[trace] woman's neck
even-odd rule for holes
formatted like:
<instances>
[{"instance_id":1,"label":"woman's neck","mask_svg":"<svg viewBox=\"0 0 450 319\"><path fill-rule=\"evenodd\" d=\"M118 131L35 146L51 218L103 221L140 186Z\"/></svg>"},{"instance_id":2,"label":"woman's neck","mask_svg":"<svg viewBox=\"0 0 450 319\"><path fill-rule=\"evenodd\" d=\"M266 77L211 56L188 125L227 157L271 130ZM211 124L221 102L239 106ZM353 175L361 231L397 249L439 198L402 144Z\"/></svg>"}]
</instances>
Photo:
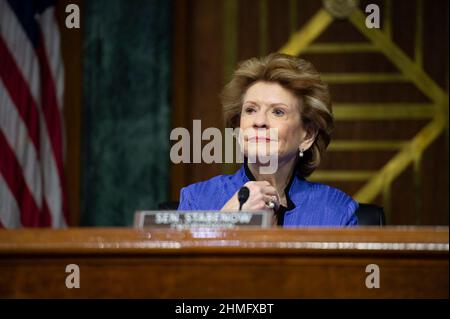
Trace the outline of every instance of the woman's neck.
<instances>
[{"instance_id":1,"label":"woman's neck","mask_svg":"<svg viewBox=\"0 0 450 319\"><path fill-rule=\"evenodd\" d=\"M268 181L278 192L280 196L284 197L284 191L294 171L297 159L296 157L292 157L294 158L283 161L279 161L277 171L273 174L260 174L260 165L253 163L247 163L249 169L257 181Z\"/></svg>"}]
</instances>

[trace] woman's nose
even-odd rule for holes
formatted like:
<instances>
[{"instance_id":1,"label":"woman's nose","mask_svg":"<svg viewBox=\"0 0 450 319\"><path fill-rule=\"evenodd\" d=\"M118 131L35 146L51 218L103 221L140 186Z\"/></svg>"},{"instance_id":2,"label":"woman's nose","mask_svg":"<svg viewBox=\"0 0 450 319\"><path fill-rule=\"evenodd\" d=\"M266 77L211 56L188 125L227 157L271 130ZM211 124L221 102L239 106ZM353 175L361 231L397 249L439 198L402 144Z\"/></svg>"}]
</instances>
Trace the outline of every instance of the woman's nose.
<instances>
[{"instance_id":1,"label":"woman's nose","mask_svg":"<svg viewBox=\"0 0 450 319\"><path fill-rule=\"evenodd\" d=\"M267 128L268 126L267 118L264 112L258 112L254 117L254 121L253 125L255 128L259 128L264 127L262 128Z\"/></svg>"}]
</instances>

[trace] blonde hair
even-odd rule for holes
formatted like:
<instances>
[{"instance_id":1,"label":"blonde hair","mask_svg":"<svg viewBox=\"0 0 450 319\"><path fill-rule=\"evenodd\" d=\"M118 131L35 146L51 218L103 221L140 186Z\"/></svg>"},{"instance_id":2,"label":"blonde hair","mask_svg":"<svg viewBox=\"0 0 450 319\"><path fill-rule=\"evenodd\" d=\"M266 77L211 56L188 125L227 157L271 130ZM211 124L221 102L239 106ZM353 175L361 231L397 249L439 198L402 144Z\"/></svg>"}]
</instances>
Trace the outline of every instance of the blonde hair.
<instances>
[{"instance_id":1,"label":"blonde hair","mask_svg":"<svg viewBox=\"0 0 450 319\"><path fill-rule=\"evenodd\" d=\"M333 125L333 120L329 90L327 84L322 81L319 74L311 63L305 60L281 53L274 53L261 58L252 58L239 64L230 81L223 89L221 97L226 127L239 128L243 97L250 86L260 81L277 83L294 94L298 98L302 124L308 136L316 136L314 142L297 164L297 174L301 177L309 176L319 165L331 138L330 136Z\"/></svg>"}]
</instances>

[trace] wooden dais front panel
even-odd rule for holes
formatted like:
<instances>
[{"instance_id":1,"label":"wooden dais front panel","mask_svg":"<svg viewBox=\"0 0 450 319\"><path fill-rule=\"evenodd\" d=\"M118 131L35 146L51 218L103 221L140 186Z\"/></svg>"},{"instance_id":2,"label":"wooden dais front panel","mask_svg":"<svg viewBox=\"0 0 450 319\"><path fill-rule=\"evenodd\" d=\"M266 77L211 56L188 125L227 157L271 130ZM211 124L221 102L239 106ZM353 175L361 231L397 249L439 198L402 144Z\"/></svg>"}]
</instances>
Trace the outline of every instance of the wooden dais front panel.
<instances>
[{"instance_id":1,"label":"wooden dais front panel","mask_svg":"<svg viewBox=\"0 0 450 319\"><path fill-rule=\"evenodd\" d=\"M278 228L261 230L253 229L202 229L181 231L152 229L140 230L121 228L110 229L94 228L75 228L64 230L0 230L0 297L15 298L78 298L82 297L105 298L437 298L448 298L448 227L428 228L400 227L370 228L361 227L352 229L284 229ZM72 273L66 273L66 267L71 264L78 265L80 288L66 288L66 278ZM376 265L379 270L379 288L367 288L366 278L374 275L372 266L366 269L367 265Z\"/></svg>"}]
</instances>

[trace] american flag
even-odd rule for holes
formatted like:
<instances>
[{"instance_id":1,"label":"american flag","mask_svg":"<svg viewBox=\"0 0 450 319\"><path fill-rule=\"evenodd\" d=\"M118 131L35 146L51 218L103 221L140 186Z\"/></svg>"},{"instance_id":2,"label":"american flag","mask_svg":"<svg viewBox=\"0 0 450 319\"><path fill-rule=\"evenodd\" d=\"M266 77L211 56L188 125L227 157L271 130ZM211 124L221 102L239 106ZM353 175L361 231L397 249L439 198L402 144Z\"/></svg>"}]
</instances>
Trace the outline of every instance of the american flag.
<instances>
[{"instance_id":1,"label":"american flag","mask_svg":"<svg viewBox=\"0 0 450 319\"><path fill-rule=\"evenodd\" d=\"M0 228L37 227L66 227L67 211L63 162L63 128L62 115L64 80L64 73L60 47L60 37L55 12L55 1L45 0L0 0Z\"/></svg>"}]
</instances>

